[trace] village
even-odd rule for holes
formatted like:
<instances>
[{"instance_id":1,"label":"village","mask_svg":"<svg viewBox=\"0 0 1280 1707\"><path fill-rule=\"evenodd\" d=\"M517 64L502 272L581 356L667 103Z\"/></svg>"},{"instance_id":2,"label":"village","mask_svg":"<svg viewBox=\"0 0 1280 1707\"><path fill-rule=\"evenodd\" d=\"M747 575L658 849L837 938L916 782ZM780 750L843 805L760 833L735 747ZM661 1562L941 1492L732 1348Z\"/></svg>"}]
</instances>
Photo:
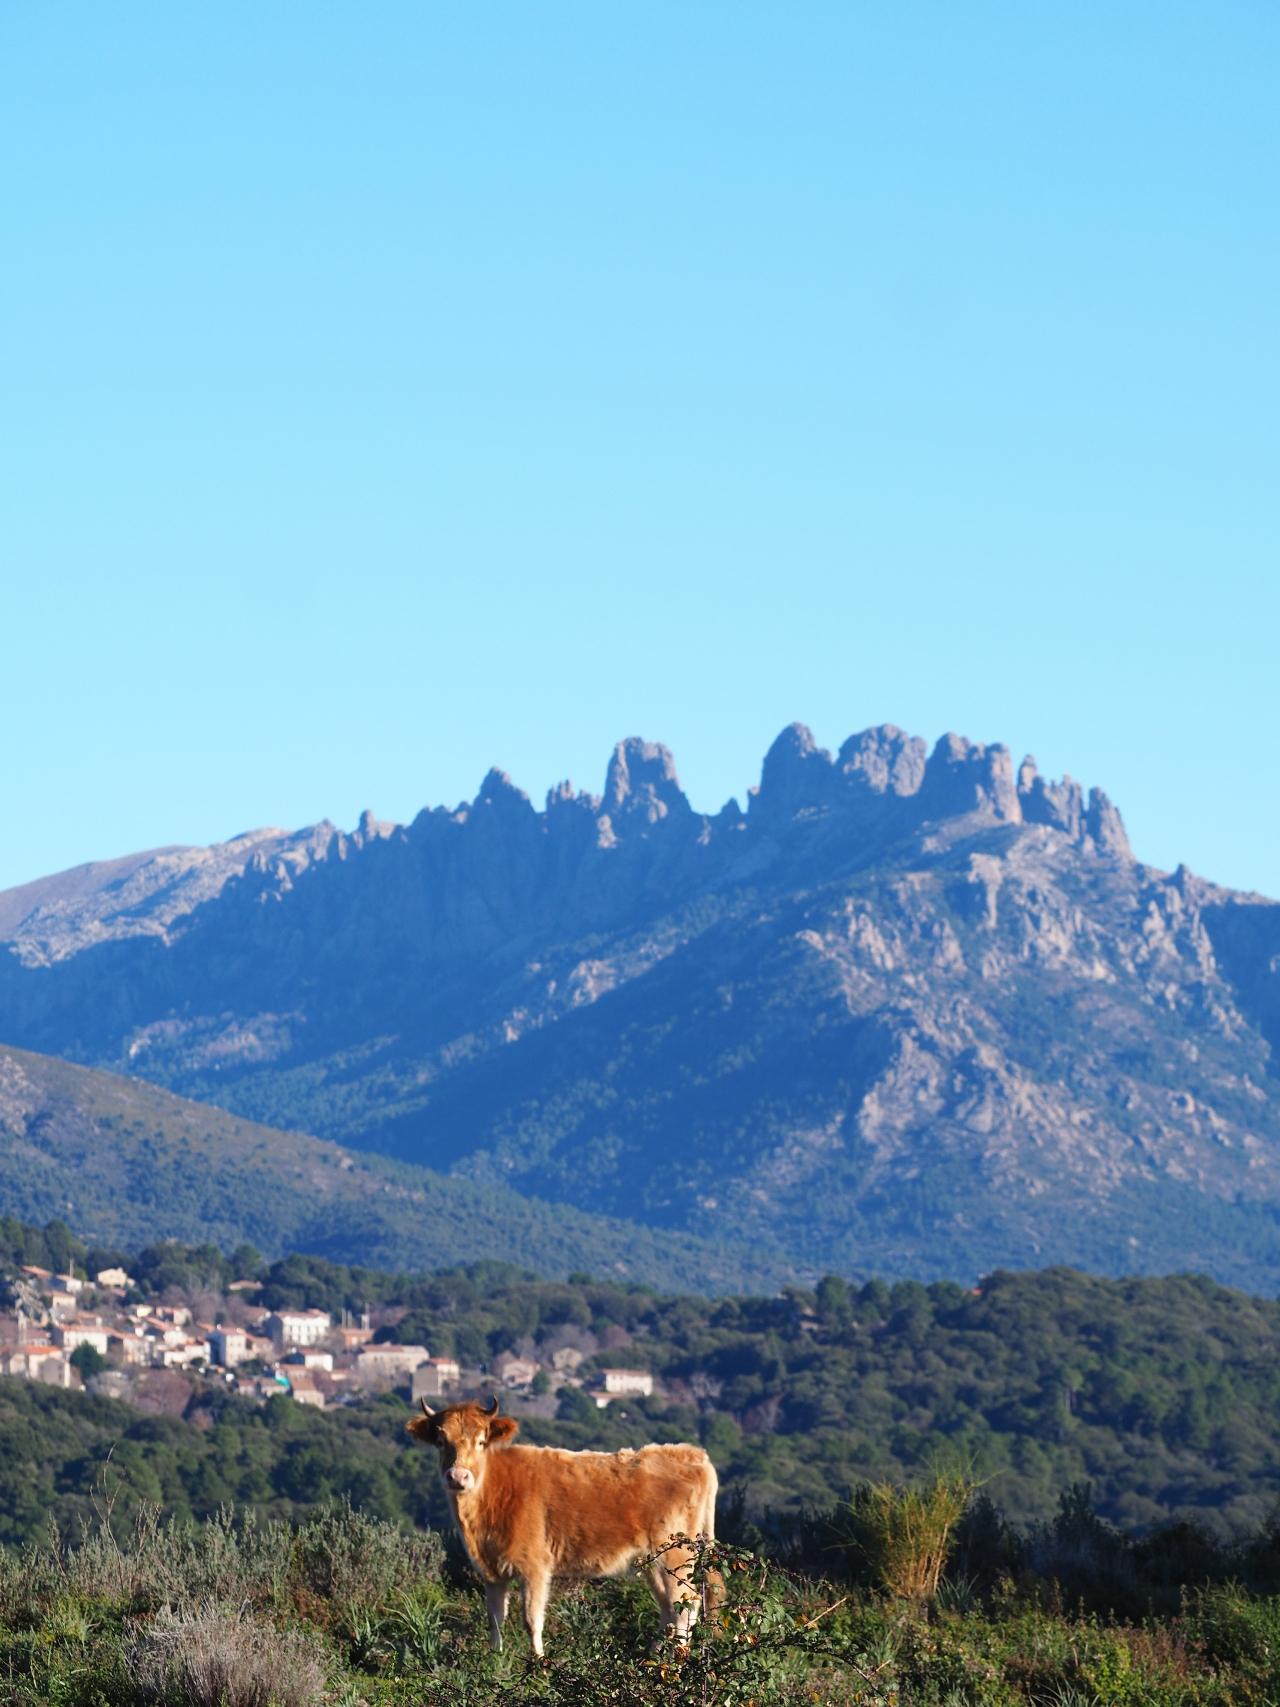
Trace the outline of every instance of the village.
<instances>
[{"instance_id":1,"label":"village","mask_svg":"<svg viewBox=\"0 0 1280 1707\"><path fill-rule=\"evenodd\" d=\"M318 1409L349 1404L393 1390L436 1407L472 1391L503 1392L525 1409L553 1411L560 1392L575 1388L601 1409L622 1399L654 1396L654 1376L647 1370L606 1367L583 1372L584 1354L573 1347L561 1347L544 1361L513 1348L476 1367L388 1338L397 1310L364 1310L357 1321L313 1308L264 1309L254 1300L261 1287L253 1280L232 1281L225 1294L207 1294L192 1302L151 1300L141 1295L131 1276L120 1267L79 1275L25 1265L9 1276L7 1305L0 1315L0 1374L126 1401L144 1410L181 1415L197 1390L213 1383L254 1404L281 1397Z\"/></svg>"}]
</instances>

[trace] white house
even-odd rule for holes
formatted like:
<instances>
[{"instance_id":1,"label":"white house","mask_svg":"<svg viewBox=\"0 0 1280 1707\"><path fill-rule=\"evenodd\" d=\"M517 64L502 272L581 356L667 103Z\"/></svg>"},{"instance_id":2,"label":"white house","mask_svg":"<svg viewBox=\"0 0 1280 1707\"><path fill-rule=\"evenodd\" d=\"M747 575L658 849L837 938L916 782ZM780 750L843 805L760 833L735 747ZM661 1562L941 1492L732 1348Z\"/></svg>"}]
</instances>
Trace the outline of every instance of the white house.
<instances>
[{"instance_id":1,"label":"white house","mask_svg":"<svg viewBox=\"0 0 1280 1707\"><path fill-rule=\"evenodd\" d=\"M295 1402L323 1409L325 1405L325 1395L317 1388L314 1376L306 1370L290 1371L289 1379L291 1395Z\"/></svg>"},{"instance_id":2,"label":"white house","mask_svg":"<svg viewBox=\"0 0 1280 1707\"><path fill-rule=\"evenodd\" d=\"M184 1306L156 1306L150 1312L152 1319L178 1327L188 1326L192 1321L192 1313L190 1309Z\"/></svg>"},{"instance_id":3,"label":"white house","mask_svg":"<svg viewBox=\"0 0 1280 1707\"><path fill-rule=\"evenodd\" d=\"M264 1325L266 1332L277 1345L314 1345L329 1335L334 1324L329 1313L315 1309L277 1311L268 1316Z\"/></svg>"},{"instance_id":4,"label":"white house","mask_svg":"<svg viewBox=\"0 0 1280 1707\"><path fill-rule=\"evenodd\" d=\"M72 1370L67 1357L61 1348L42 1342L0 1348L0 1373L25 1377L29 1379L43 1381L66 1388L72 1385Z\"/></svg>"},{"instance_id":5,"label":"white house","mask_svg":"<svg viewBox=\"0 0 1280 1707\"><path fill-rule=\"evenodd\" d=\"M121 1362L130 1365L147 1366L152 1362L152 1342L137 1331L123 1333L111 1333L109 1340L108 1352Z\"/></svg>"},{"instance_id":6,"label":"white house","mask_svg":"<svg viewBox=\"0 0 1280 1707\"><path fill-rule=\"evenodd\" d=\"M176 1344L166 1344L156 1348L152 1358L156 1365L167 1368L186 1367L196 1363L208 1363L210 1359L210 1343L203 1339L184 1339Z\"/></svg>"},{"instance_id":7,"label":"white house","mask_svg":"<svg viewBox=\"0 0 1280 1707\"><path fill-rule=\"evenodd\" d=\"M111 1331L105 1324L68 1322L56 1324L52 1330L52 1339L68 1357L81 1345L89 1345L103 1357L107 1355L110 1345Z\"/></svg>"},{"instance_id":8,"label":"white house","mask_svg":"<svg viewBox=\"0 0 1280 1707\"><path fill-rule=\"evenodd\" d=\"M600 1371L597 1380L604 1393L611 1396L651 1396L653 1392L653 1375L648 1371L618 1368L608 1368Z\"/></svg>"},{"instance_id":9,"label":"white house","mask_svg":"<svg viewBox=\"0 0 1280 1707\"><path fill-rule=\"evenodd\" d=\"M293 1369L300 1368L332 1372L334 1365L333 1352L301 1347L290 1352L282 1361L292 1383L294 1378Z\"/></svg>"}]
</instances>

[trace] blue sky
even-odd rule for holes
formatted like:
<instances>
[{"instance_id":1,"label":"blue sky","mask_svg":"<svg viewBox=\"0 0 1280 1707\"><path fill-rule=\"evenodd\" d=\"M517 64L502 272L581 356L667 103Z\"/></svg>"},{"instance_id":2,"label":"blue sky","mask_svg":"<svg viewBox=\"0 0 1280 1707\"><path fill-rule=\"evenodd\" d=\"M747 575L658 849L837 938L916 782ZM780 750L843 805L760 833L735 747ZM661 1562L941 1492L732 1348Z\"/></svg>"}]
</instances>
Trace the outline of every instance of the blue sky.
<instances>
[{"instance_id":1,"label":"blue sky","mask_svg":"<svg viewBox=\"0 0 1280 1707\"><path fill-rule=\"evenodd\" d=\"M599 789L612 742L632 732L669 743L696 806L744 796L777 729L799 717L829 746L872 722L1004 742L1113 795L1141 858L1280 896L1280 790L1276 789L1278 274L1277 8L1269 4L561 5L10 6L0 11L0 179L3 189L3 792L0 886L150 844L221 839L256 824L395 817L468 796L495 762L536 797L561 777Z\"/></svg>"}]
</instances>

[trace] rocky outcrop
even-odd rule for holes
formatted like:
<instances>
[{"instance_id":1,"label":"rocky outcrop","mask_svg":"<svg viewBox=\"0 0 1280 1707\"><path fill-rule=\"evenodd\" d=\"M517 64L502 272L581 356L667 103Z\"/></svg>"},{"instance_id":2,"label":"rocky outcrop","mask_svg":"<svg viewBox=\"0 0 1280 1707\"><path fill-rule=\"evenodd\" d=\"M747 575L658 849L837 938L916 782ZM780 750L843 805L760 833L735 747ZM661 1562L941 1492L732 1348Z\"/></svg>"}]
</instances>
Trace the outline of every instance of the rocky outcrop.
<instances>
[{"instance_id":1,"label":"rocky outcrop","mask_svg":"<svg viewBox=\"0 0 1280 1707\"><path fill-rule=\"evenodd\" d=\"M1133 858L1121 814L1099 788L1090 789L1087 805L1081 786L1068 776L1056 783L1047 782L1038 773L1034 759L1028 756L1019 767L1017 793L1023 822L1049 826L1060 831L1078 846L1125 860Z\"/></svg>"},{"instance_id":2,"label":"rocky outcrop","mask_svg":"<svg viewBox=\"0 0 1280 1707\"><path fill-rule=\"evenodd\" d=\"M1126 859L1132 858L1127 835L1120 814L1102 790L1093 787L1090 791L1084 823L1085 830L1096 851Z\"/></svg>"},{"instance_id":3,"label":"rocky outcrop","mask_svg":"<svg viewBox=\"0 0 1280 1707\"><path fill-rule=\"evenodd\" d=\"M1058 783L1047 782L1038 772L1034 758L1027 756L1018 771L1018 795L1024 822L1049 826L1060 831L1076 843L1080 842L1084 827L1084 797L1080 785L1067 775Z\"/></svg>"},{"instance_id":4,"label":"rocky outcrop","mask_svg":"<svg viewBox=\"0 0 1280 1707\"><path fill-rule=\"evenodd\" d=\"M765 755L760 785L749 794L749 817L759 824L783 826L805 814L828 810L835 798L836 774L830 753L816 744L810 730L802 723L793 723L781 732Z\"/></svg>"},{"instance_id":5,"label":"rocky outcrop","mask_svg":"<svg viewBox=\"0 0 1280 1707\"><path fill-rule=\"evenodd\" d=\"M840 748L838 762L842 776L854 795L887 796L905 799L917 794L924 780L927 754L925 743L918 738L908 736L893 725L883 725L849 737Z\"/></svg>"},{"instance_id":6,"label":"rocky outcrop","mask_svg":"<svg viewBox=\"0 0 1280 1707\"><path fill-rule=\"evenodd\" d=\"M1022 815L1008 748L999 744L985 746L949 733L938 742L927 761L918 797L922 814L927 819L944 819L978 813L1000 822L1020 823Z\"/></svg>"},{"instance_id":7,"label":"rocky outcrop","mask_svg":"<svg viewBox=\"0 0 1280 1707\"><path fill-rule=\"evenodd\" d=\"M609 764L602 807L613 824L624 818L651 825L663 819L685 820L692 816L692 809L679 784L672 755L664 745L631 738L617 744Z\"/></svg>"}]
</instances>

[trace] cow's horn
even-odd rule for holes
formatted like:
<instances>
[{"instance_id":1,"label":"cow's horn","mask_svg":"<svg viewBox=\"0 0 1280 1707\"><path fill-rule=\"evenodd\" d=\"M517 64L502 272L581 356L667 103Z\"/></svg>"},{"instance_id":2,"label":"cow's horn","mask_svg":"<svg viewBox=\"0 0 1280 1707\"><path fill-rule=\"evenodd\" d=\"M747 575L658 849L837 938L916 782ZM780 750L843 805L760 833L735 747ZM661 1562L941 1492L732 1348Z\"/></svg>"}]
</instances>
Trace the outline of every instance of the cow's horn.
<instances>
[{"instance_id":1,"label":"cow's horn","mask_svg":"<svg viewBox=\"0 0 1280 1707\"><path fill-rule=\"evenodd\" d=\"M422 1411L425 1417L432 1417L435 1413L431 1407L427 1403L425 1397L421 1397L420 1402Z\"/></svg>"},{"instance_id":2,"label":"cow's horn","mask_svg":"<svg viewBox=\"0 0 1280 1707\"><path fill-rule=\"evenodd\" d=\"M492 1401L490 1405L486 1407L486 1414L492 1416L498 1412L499 1408L499 1400L496 1393L492 1395Z\"/></svg>"}]
</instances>

